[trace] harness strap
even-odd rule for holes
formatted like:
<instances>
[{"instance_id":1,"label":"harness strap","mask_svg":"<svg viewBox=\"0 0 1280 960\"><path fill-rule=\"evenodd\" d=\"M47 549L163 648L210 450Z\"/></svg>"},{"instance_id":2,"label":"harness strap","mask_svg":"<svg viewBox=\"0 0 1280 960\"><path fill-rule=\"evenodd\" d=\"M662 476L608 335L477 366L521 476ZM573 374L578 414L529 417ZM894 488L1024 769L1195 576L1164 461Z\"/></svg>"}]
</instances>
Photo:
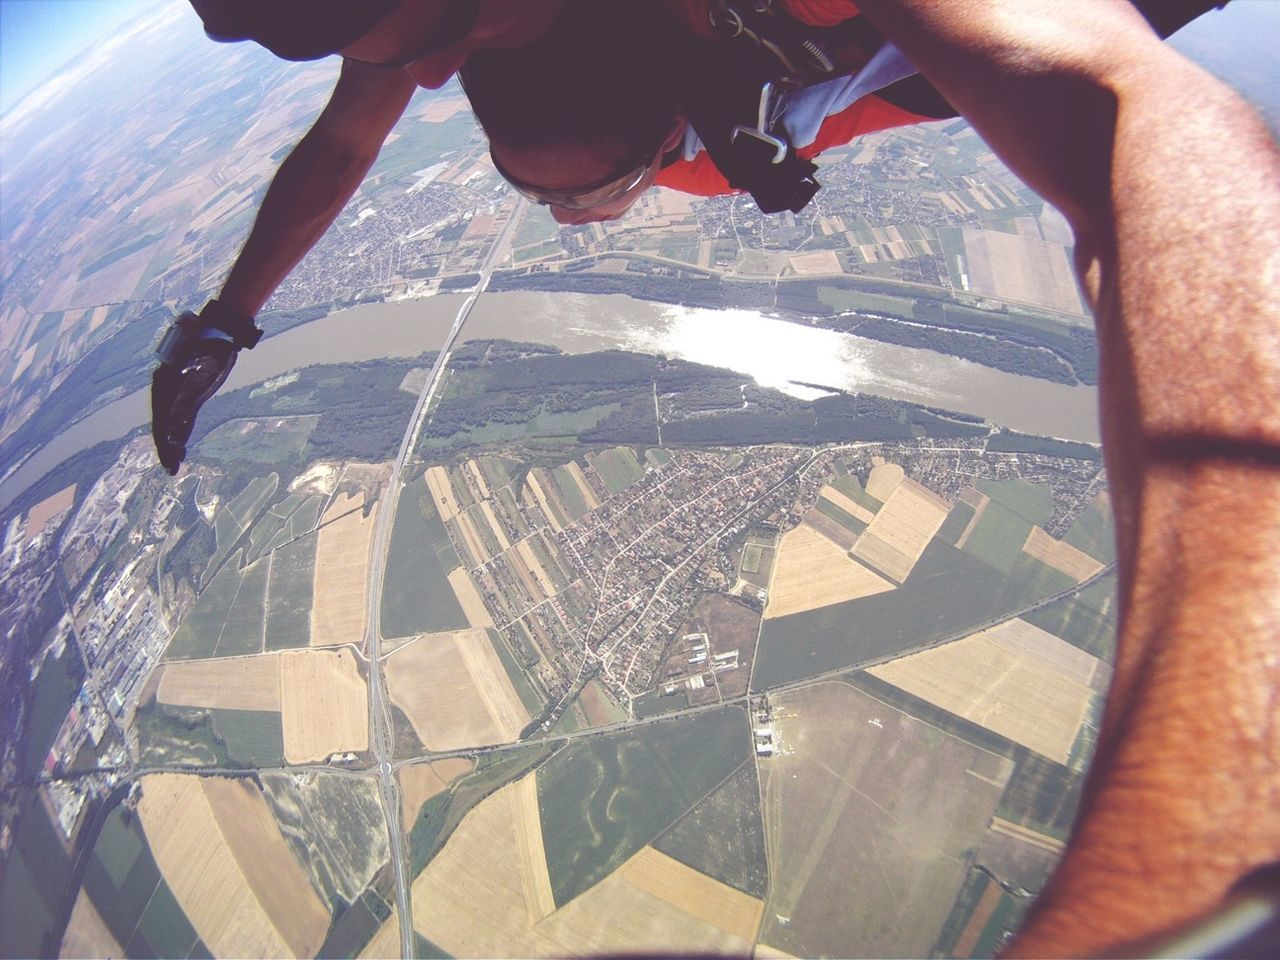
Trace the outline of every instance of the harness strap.
<instances>
[{"instance_id":1,"label":"harness strap","mask_svg":"<svg viewBox=\"0 0 1280 960\"><path fill-rule=\"evenodd\" d=\"M839 76L841 59L852 51L860 62L884 44L883 38L860 16L828 28L798 23L770 0L714 0L709 11L711 25L721 39L717 41L688 39L692 46L680 60L687 65L682 106L689 122L712 159L732 187L750 193L762 212L801 211L821 187L814 176L817 164L799 157L778 120L787 92Z\"/></svg>"},{"instance_id":2,"label":"harness strap","mask_svg":"<svg viewBox=\"0 0 1280 960\"><path fill-rule=\"evenodd\" d=\"M813 176L817 165L798 157L784 130L776 124L782 96L776 85L778 71L773 57L756 46L725 42L690 40L696 46L682 59L691 74L684 85L683 110L713 161L734 188L749 192L763 212L800 211L812 198L820 186Z\"/></svg>"}]
</instances>

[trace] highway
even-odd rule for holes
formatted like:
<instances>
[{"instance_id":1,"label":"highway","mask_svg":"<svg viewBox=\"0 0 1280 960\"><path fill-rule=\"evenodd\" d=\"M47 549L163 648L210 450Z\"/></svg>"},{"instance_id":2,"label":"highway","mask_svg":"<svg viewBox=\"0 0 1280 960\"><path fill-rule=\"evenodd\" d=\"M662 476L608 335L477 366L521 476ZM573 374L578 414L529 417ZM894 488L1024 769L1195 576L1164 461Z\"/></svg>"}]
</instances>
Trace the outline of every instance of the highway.
<instances>
[{"instance_id":1,"label":"highway","mask_svg":"<svg viewBox=\"0 0 1280 960\"><path fill-rule=\"evenodd\" d=\"M523 218L528 201L521 196L485 259L475 291L462 303L454 322L440 348L416 404L396 457L376 524L367 594L367 622L365 643L369 664L369 703L370 745L376 765L380 797L389 834L389 845L395 879L402 957L414 957L414 937L410 892L411 878L407 877L405 844L398 787L393 768L394 739L390 707L385 695L380 658L380 604L391 536L405 467L414 451L428 410L442 379L450 352L475 302L487 286L493 269L504 257L513 232Z\"/></svg>"}]
</instances>

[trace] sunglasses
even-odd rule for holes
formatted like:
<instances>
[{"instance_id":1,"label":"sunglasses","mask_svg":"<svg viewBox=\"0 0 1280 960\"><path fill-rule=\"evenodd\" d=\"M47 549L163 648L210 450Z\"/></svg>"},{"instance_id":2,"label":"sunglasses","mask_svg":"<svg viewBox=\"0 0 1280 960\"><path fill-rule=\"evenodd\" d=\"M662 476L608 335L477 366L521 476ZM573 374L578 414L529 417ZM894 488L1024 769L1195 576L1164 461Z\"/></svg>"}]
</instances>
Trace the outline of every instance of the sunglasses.
<instances>
[{"instance_id":1,"label":"sunglasses","mask_svg":"<svg viewBox=\"0 0 1280 960\"><path fill-rule=\"evenodd\" d=\"M491 151L490 156L496 170L516 190L534 203L578 211L590 210L612 202L628 193L642 182L657 156L652 152L648 152L641 158L620 166L621 173L615 172L589 184L567 188L549 188L524 182L503 168Z\"/></svg>"}]
</instances>

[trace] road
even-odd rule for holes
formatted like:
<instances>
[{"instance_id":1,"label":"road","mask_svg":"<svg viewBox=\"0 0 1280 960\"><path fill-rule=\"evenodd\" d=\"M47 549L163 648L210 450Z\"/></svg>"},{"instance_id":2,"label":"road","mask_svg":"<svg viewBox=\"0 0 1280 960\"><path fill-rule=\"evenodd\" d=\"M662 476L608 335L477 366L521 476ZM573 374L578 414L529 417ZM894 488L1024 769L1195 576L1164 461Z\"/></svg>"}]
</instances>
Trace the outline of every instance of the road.
<instances>
[{"instance_id":1,"label":"road","mask_svg":"<svg viewBox=\"0 0 1280 960\"><path fill-rule=\"evenodd\" d=\"M370 745L376 765L380 797L388 830L391 859L395 878L402 957L414 957L414 937L409 879L405 865L405 839L403 834L399 791L392 764L394 741L390 709L385 693L380 659L380 606L391 535L405 467L415 449L427 412L439 386L453 346L475 302L487 286L493 269L504 257L513 232L523 218L528 201L520 198L483 264L475 291L462 303L454 322L440 348L416 404L396 457L376 525L367 594L367 623L365 643L369 662L369 703Z\"/></svg>"}]
</instances>

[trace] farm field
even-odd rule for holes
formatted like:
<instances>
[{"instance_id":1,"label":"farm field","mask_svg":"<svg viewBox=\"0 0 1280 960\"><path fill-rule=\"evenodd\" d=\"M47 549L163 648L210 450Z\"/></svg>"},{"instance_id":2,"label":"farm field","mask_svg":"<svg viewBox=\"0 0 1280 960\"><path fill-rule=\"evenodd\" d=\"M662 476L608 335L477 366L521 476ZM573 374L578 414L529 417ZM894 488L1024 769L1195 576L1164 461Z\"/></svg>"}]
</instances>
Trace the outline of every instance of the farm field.
<instances>
[{"instance_id":1,"label":"farm field","mask_svg":"<svg viewBox=\"0 0 1280 960\"><path fill-rule=\"evenodd\" d=\"M1093 656L1022 620L1015 619L951 643L868 669L869 673L1060 763L1067 763L1092 699L1106 687L1111 671Z\"/></svg>"},{"instance_id":2,"label":"farm field","mask_svg":"<svg viewBox=\"0 0 1280 960\"><path fill-rule=\"evenodd\" d=\"M364 496L357 494L337 497L325 513L319 533L316 551L310 641L313 648L347 643L362 644L365 636L366 607L369 557L377 512L376 508L363 517Z\"/></svg>"},{"instance_id":3,"label":"farm field","mask_svg":"<svg viewBox=\"0 0 1280 960\"><path fill-rule=\"evenodd\" d=\"M307 874L311 885L332 909L361 900L387 862L389 854L387 831L375 782L369 779L330 772L311 771L298 778L291 772L263 772L259 774L265 797L294 858Z\"/></svg>"},{"instance_id":4,"label":"farm field","mask_svg":"<svg viewBox=\"0 0 1280 960\"><path fill-rule=\"evenodd\" d=\"M1023 548L1023 552L1079 582L1089 579L1103 569L1103 563L1065 542L1053 538L1037 525L1031 529Z\"/></svg>"},{"instance_id":5,"label":"farm field","mask_svg":"<svg viewBox=\"0 0 1280 960\"><path fill-rule=\"evenodd\" d=\"M206 949L157 867L137 816L127 822L119 805L108 814L89 861L59 955L63 957L125 955L181 956L198 955ZM111 952L111 943L119 945Z\"/></svg>"},{"instance_id":6,"label":"farm field","mask_svg":"<svg viewBox=\"0 0 1280 960\"><path fill-rule=\"evenodd\" d=\"M986 728L936 706L864 671L849 675L846 682L876 699L960 740L1012 760L1015 766L997 810L996 816L1062 841L1067 835L1080 799L1084 778L1081 771L1051 760Z\"/></svg>"},{"instance_id":7,"label":"farm field","mask_svg":"<svg viewBox=\"0 0 1280 960\"><path fill-rule=\"evenodd\" d=\"M230 766L255 767L281 765L284 755L284 729L282 713L275 711L220 709L211 710L209 716L210 728L216 739L224 743Z\"/></svg>"},{"instance_id":8,"label":"farm field","mask_svg":"<svg viewBox=\"0 0 1280 960\"><path fill-rule=\"evenodd\" d=\"M238 554L223 566L201 592L195 604L187 614L172 637L164 655L166 660L201 659L214 656L225 624L238 595L243 574L239 567Z\"/></svg>"},{"instance_id":9,"label":"farm field","mask_svg":"<svg viewBox=\"0 0 1280 960\"><path fill-rule=\"evenodd\" d=\"M542 763L555 752L555 748L542 744L533 744L483 756L476 760L473 771L460 773L451 781L447 790L429 799L421 808L410 835L410 850L412 858L412 873L416 876L436 855L451 837L458 826L473 808L502 787L519 779Z\"/></svg>"},{"instance_id":10,"label":"farm field","mask_svg":"<svg viewBox=\"0 0 1280 960\"><path fill-rule=\"evenodd\" d=\"M1025 620L1110 663L1114 661L1118 608L1116 576L1111 573L1073 594L1026 614Z\"/></svg>"},{"instance_id":11,"label":"farm field","mask_svg":"<svg viewBox=\"0 0 1280 960\"><path fill-rule=\"evenodd\" d=\"M764 621L752 684L753 691L839 668L875 662L947 636L959 635L1012 609L1022 600L1022 588L977 560L935 539L922 555L905 584L892 591Z\"/></svg>"},{"instance_id":12,"label":"farm field","mask_svg":"<svg viewBox=\"0 0 1280 960\"><path fill-rule=\"evenodd\" d=\"M776 619L893 590L896 586L859 562L848 557L845 551L809 525L803 523L783 535L779 544L765 612L766 619Z\"/></svg>"},{"instance_id":13,"label":"farm field","mask_svg":"<svg viewBox=\"0 0 1280 960\"><path fill-rule=\"evenodd\" d=\"M1018 303L1026 303L1080 316L1083 311L1066 246L1033 238L1010 235L1002 232L964 227L962 231L964 248L969 268L970 289L981 295Z\"/></svg>"},{"instance_id":14,"label":"farm field","mask_svg":"<svg viewBox=\"0 0 1280 960\"><path fill-rule=\"evenodd\" d=\"M880 510L874 515L852 550L852 555L866 562L898 584L905 581L924 550L945 519L951 505L917 482L904 477L889 494Z\"/></svg>"},{"instance_id":15,"label":"farm field","mask_svg":"<svg viewBox=\"0 0 1280 960\"><path fill-rule=\"evenodd\" d=\"M313 598L315 561L318 533L309 533L273 552L270 559L270 571L268 581L268 606L264 631L264 647L267 651L294 648L304 648L310 646L311 612Z\"/></svg>"},{"instance_id":16,"label":"farm field","mask_svg":"<svg viewBox=\"0 0 1280 960\"><path fill-rule=\"evenodd\" d=\"M322 502L319 496L304 496L300 494L291 494L282 501L269 508L251 529L247 556L251 562L313 530L318 520Z\"/></svg>"},{"instance_id":17,"label":"farm field","mask_svg":"<svg viewBox=\"0 0 1280 960\"><path fill-rule=\"evenodd\" d=\"M752 897L762 898L767 894L769 879L755 759L747 759L732 776L654 842L653 848L694 869Z\"/></svg>"},{"instance_id":18,"label":"farm field","mask_svg":"<svg viewBox=\"0 0 1280 960\"><path fill-rule=\"evenodd\" d=\"M532 774L499 790L476 807L414 884L415 930L451 955L500 955L553 956L654 951L749 953L762 903L693 870L650 847L643 847L608 877L566 905L557 907L551 892Z\"/></svg>"},{"instance_id":19,"label":"farm field","mask_svg":"<svg viewBox=\"0 0 1280 960\"><path fill-rule=\"evenodd\" d=\"M644 469L640 464L633 450L626 447L617 447L587 456L591 467L602 480L610 496L616 495L643 477Z\"/></svg>"},{"instance_id":20,"label":"farm field","mask_svg":"<svg viewBox=\"0 0 1280 960\"><path fill-rule=\"evenodd\" d=\"M213 656L224 657L258 653L263 650L266 594L268 573L268 563L264 560L259 560L241 570L240 584L218 637Z\"/></svg>"},{"instance_id":21,"label":"farm field","mask_svg":"<svg viewBox=\"0 0 1280 960\"><path fill-rule=\"evenodd\" d=\"M397 773L400 786L404 827L406 831L411 830L422 806L432 798L448 789L450 782L474 770L474 761L466 758L449 758L433 762L423 762L401 767Z\"/></svg>"},{"instance_id":22,"label":"farm field","mask_svg":"<svg viewBox=\"0 0 1280 960\"><path fill-rule=\"evenodd\" d=\"M11 956L35 955L56 950L57 943L52 943L59 922L58 915L71 880L72 862L51 820L40 791L31 790L26 792L24 812L8 853L4 875L0 877L0 946Z\"/></svg>"},{"instance_id":23,"label":"farm field","mask_svg":"<svg viewBox=\"0 0 1280 960\"><path fill-rule=\"evenodd\" d=\"M1107 563L1116 559L1112 512L1108 493L1102 493L1097 496L1086 510L1075 521L1064 537L1064 541L1089 555Z\"/></svg>"},{"instance_id":24,"label":"farm field","mask_svg":"<svg viewBox=\"0 0 1280 960\"><path fill-rule=\"evenodd\" d=\"M157 698L163 703L194 707L265 711L279 711L281 706L279 680L279 657L272 654L212 660L173 662L162 666Z\"/></svg>"},{"instance_id":25,"label":"farm field","mask_svg":"<svg viewBox=\"0 0 1280 960\"><path fill-rule=\"evenodd\" d=\"M279 475L272 473L266 477L252 479L239 494L223 506L214 517L216 549L206 570L205 581L209 582L210 573L216 574L223 560L228 556L244 533L249 530L257 516L275 493L279 484Z\"/></svg>"},{"instance_id":26,"label":"farm field","mask_svg":"<svg viewBox=\"0 0 1280 960\"><path fill-rule=\"evenodd\" d=\"M466 627L470 623L449 578L460 565L429 493L426 479L420 478L404 488L396 513L389 549L381 607L381 634L386 637L397 637Z\"/></svg>"},{"instance_id":27,"label":"farm field","mask_svg":"<svg viewBox=\"0 0 1280 960\"><path fill-rule=\"evenodd\" d=\"M830 681L772 697L776 738L785 748L760 766L771 883L760 940L795 956L929 956L967 873L966 852L980 841L1013 768L1011 761L951 737L843 683Z\"/></svg>"},{"instance_id":28,"label":"farm field","mask_svg":"<svg viewBox=\"0 0 1280 960\"><path fill-rule=\"evenodd\" d=\"M368 748L367 681L359 674L355 657L349 649L336 651L301 650L280 652L280 688L285 757L291 764L326 760L332 753L349 751L360 752Z\"/></svg>"},{"instance_id":29,"label":"farm field","mask_svg":"<svg viewBox=\"0 0 1280 960\"><path fill-rule=\"evenodd\" d=\"M282 956L308 947L318 951L329 919L295 861L287 854L269 865L252 845L266 837L283 854L283 842L264 804L243 788L178 774L161 774L144 777L138 815L159 869L203 942L216 955ZM280 923L294 941L291 945L276 924ZM271 877L263 876L261 868L270 866ZM268 906L285 915L272 917ZM226 825L234 825L232 832L225 834Z\"/></svg>"},{"instance_id":30,"label":"farm field","mask_svg":"<svg viewBox=\"0 0 1280 960\"><path fill-rule=\"evenodd\" d=\"M220 425L202 439L196 448L199 456L223 461L240 460L265 464L277 464L301 455L319 419L317 414L296 416L235 420Z\"/></svg>"},{"instance_id":31,"label":"farm field","mask_svg":"<svg viewBox=\"0 0 1280 960\"><path fill-rule=\"evenodd\" d=\"M425 635L394 651L383 662L390 698L408 717L422 743L432 751L446 751L462 747L515 741L531 718L512 685L486 630L471 629Z\"/></svg>"},{"instance_id":32,"label":"farm field","mask_svg":"<svg viewBox=\"0 0 1280 960\"><path fill-rule=\"evenodd\" d=\"M329 911L317 895L304 872L292 855L261 791L252 781L212 777L203 779L201 785L223 838L235 857L248 884L289 949L297 956L313 956L322 942L330 920Z\"/></svg>"},{"instance_id":33,"label":"farm field","mask_svg":"<svg viewBox=\"0 0 1280 960\"><path fill-rule=\"evenodd\" d=\"M725 707L720 710L598 738L575 741L544 764L537 773L538 793L548 867L556 904L562 906L598 882L658 836L722 782L743 762L751 750L746 716L738 707Z\"/></svg>"}]
</instances>

